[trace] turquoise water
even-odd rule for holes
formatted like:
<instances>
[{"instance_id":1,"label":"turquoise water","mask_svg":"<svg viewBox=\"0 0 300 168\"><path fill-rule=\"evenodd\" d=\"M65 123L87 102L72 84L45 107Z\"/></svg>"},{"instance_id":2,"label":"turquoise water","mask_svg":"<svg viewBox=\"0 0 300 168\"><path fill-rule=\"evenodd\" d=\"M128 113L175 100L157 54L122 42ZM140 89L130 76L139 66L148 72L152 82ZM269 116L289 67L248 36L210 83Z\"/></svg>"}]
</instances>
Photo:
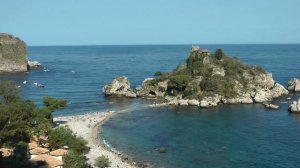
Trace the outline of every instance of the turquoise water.
<instances>
[{"instance_id":1,"label":"turquoise water","mask_svg":"<svg viewBox=\"0 0 300 168\"><path fill-rule=\"evenodd\" d=\"M173 70L177 64L184 62L190 49L190 45L151 45L149 46L75 46L29 47L29 59L34 60L39 60L51 71L36 70L25 73L10 75L0 75L0 80L11 79L21 86L20 91L24 97L37 101L41 106L41 97L48 95L67 99L69 103L68 107L64 110L56 112L55 115L67 115L80 114L92 111L104 111L108 110L132 109L131 111L123 113L108 121L103 127L103 136L109 144L131 158L151 163L155 167L205 167L209 168L220 167L300 167L300 115L292 115L287 112L288 104L281 100L277 100L281 106L280 110L274 111L264 109L261 104L245 105L226 105L210 109L200 109L196 107L176 107L144 108L148 101L139 99L105 98L101 93L102 87L118 75L128 75L133 86L139 85L145 77L150 77L157 71L167 72ZM300 45L203 45L202 47L213 51L217 48L222 48L227 54L236 56L246 63L259 65L273 73L274 79L285 85L291 77L300 77ZM167 147L167 153L161 154L156 150L162 146ZM44 89L35 88L34 81L45 85ZM29 82L25 85L21 84L24 80ZM292 95L294 99L300 95Z\"/></svg>"}]
</instances>

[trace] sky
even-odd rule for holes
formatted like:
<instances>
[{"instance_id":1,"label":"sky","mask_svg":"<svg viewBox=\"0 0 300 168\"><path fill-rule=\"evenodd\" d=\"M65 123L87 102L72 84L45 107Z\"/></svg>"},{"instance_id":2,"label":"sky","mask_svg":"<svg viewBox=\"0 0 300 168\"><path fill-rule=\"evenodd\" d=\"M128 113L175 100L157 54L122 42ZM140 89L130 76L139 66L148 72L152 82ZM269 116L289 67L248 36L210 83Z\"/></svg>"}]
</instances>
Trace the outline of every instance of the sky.
<instances>
[{"instance_id":1,"label":"sky","mask_svg":"<svg viewBox=\"0 0 300 168\"><path fill-rule=\"evenodd\" d=\"M0 32L10 33L24 40L27 44L32 46L39 45L133 45L156 44L251 44L300 43L300 0L0 0Z\"/></svg>"}]
</instances>

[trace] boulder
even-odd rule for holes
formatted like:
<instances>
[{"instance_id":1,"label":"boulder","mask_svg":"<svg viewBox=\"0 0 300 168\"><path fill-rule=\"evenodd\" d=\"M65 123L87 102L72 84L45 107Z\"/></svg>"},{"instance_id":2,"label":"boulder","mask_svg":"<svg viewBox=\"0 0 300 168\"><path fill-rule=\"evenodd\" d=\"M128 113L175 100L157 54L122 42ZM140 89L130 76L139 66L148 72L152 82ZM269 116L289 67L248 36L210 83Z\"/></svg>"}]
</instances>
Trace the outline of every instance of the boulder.
<instances>
[{"instance_id":1,"label":"boulder","mask_svg":"<svg viewBox=\"0 0 300 168\"><path fill-rule=\"evenodd\" d=\"M271 91L269 90L258 90L257 92L256 90L254 97L253 96L254 102L259 103L271 101L272 99Z\"/></svg>"},{"instance_id":2,"label":"boulder","mask_svg":"<svg viewBox=\"0 0 300 168\"><path fill-rule=\"evenodd\" d=\"M279 105L277 105L269 103L266 103L264 104L266 108L273 109L279 109Z\"/></svg>"},{"instance_id":3,"label":"boulder","mask_svg":"<svg viewBox=\"0 0 300 168\"><path fill-rule=\"evenodd\" d=\"M294 102L290 105L289 110L291 112L296 113L300 113L300 99L297 101L292 101Z\"/></svg>"},{"instance_id":4,"label":"boulder","mask_svg":"<svg viewBox=\"0 0 300 168\"><path fill-rule=\"evenodd\" d=\"M200 51L200 47L198 46L193 45L191 49L191 52L196 51Z\"/></svg>"},{"instance_id":5,"label":"boulder","mask_svg":"<svg viewBox=\"0 0 300 168\"><path fill-rule=\"evenodd\" d=\"M130 87L130 82L126 76L122 76L118 77L111 82L111 84L105 85L103 88L103 93L108 96L123 96L132 97L136 97L136 95L132 90Z\"/></svg>"},{"instance_id":6,"label":"boulder","mask_svg":"<svg viewBox=\"0 0 300 168\"><path fill-rule=\"evenodd\" d=\"M218 75L224 77L225 75L225 71L223 67L219 67L215 66L213 69L212 74L212 76Z\"/></svg>"},{"instance_id":7,"label":"boulder","mask_svg":"<svg viewBox=\"0 0 300 168\"><path fill-rule=\"evenodd\" d=\"M188 105L193 106L199 106L200 104L200 102L199 101L195 99L190 99L192 100L188 100L187 104L188 102Z\"/></svg>"},{"instance_id":8,"label":"boulder","mask_svg":"<svg viewBox=\"0 0 300 168\"><path fill-rule=\"evenodd\" d=\"M222 97L216 94L212 96L210 96L204 97L200 102L200 107L203 107L204 108L217 106L220 102L221 98Z\"/></svg>"},{"instance_id":9,"label":"boulder","mask_svg":"<svg viewBox=\"0 0 300 168\"><path fill-rule=\"evenodd\" d=\"M23 72L27 71L27 51L25 42L14 36L9 34L1 33L0 34L0 73L6 73L6 72L10 73L19 72Z\"/></svg>"},{"instance_id":10,"label":"boulder","mask_svg":"<svg viewBox=\"0 0 300 168\"><path fill-rule=\"evenodd\" d=\"M260 89L270 89L274 86L275 82L272 76L272 73L262 73L264 74L257 75L255 76L253 81L250 83L255 83L254 87L256 87L252 89L262 88Z\"/></svg>"},{"instance_id":11,"label":"boulder","mask_svg":"<svg viewBox=\"0 0 300 168\"><path fill-rule=\"evenodd\" d=\"M271 94L273 98L277 98L283 95L287 95L289 93L287 89L278 83L275 83L275 84L271 90Z\"/></svg>"},{"instance_id":12,"label":"boulder","mask_svg":"<svg viewBox=\"0 0 300 168\"><path fill-rule=\"evenodd\" d=\"M42 64L37 61L28 61L28 65L29 69L38 69L42 68Z\"/></svg>"},{"instance_id":13,"label":"boulder","mask_svg":"<svg viewBox=\"0 0 300 168\"><path fill-rule=\"evenodd\" d=\"M143 82L142 84L143 85L136 88L137 94L137 96L142 97L151 98L160 97L164 97L165 93L165 92L167 89L167 81L159 81L161 82L152 81L155 79L151 78L146 78Z\"/></svg>"},{"instance_id":14,"label":"boulder","mask_svg":"<svg viewBox=\"0 0 300 168\"><path fill-rule=\"evenodd\" d=\"M224 104L241 104L239 103L248 104L253 103L253 99L252 99L250 94L248 93L243 93L241 94L240 94L233 98L228 98L222 97L221 100Z\"/></svg>"},{"instance_id":15,"label":"boulder","mask_svg":"<svg viewBox=\"0 0 300 168\"><path fill-rule=\"evenodd\" d=\"M188 102L189 101L185 99L181 99L179 100L178 101L178 105L182 106L186 106L189 105Z\"/></svg>"},{"instance_id":16,"label":"boulder","mask_svg":"<svg viewBox=\"0 0 300 168\"><path fill-rule=\"evenodd\" d=\"M287 87L289 91L295 92L299 92L300 90L300 79L294 78L292 79L288 82L288 86Z\"/></svg>"}]
</instances>

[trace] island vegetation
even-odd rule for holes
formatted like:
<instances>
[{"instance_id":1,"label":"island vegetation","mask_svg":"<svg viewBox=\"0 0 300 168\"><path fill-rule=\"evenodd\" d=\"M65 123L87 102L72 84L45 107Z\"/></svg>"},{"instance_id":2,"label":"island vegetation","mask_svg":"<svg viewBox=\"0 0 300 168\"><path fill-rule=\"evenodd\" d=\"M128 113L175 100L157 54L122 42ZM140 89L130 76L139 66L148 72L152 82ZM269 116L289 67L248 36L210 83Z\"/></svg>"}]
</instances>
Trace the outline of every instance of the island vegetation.
<instances>
[{"instance_id":1,"label":"island vegetation","mask_svg":"<svg viewBox=\"0 0 300 168\"><path fill-rule=\"evenodd\" d=\"M135 90L130 88L130 83L127 77L123 76L116 78L111 84L104 86L103 91L105 95L112 96L142 97L149 98L162 98L167 101L164 105L194 105L202 107L209 107L216 106L220 104L227 104L265 102L271 101L279 96L288 94L288 91L284 87L273 80L272 74L266 71L262 67L242 63L237 57L231 57L224 53L222 49L218 49L212 53L205 49L202 49L198 46L193 46L185 62L185 63L179 65L171 72L163 73L159 71L155 73L153 78L148 78L143 81L142 85L136 88Z\"/></svg>"}]
</instances>

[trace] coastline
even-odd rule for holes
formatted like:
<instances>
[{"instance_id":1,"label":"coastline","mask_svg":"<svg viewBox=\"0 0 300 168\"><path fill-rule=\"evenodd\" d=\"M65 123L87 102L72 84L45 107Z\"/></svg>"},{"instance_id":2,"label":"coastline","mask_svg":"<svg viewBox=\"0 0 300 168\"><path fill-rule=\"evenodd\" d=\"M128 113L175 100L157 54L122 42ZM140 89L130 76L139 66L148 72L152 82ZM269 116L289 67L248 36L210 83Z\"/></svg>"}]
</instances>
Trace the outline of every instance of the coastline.
<instances>
[{"instance_id":1,"label":"coastline","mask_svg":"<svg viewBox=\"0 0 300 168\"><path fill-rule=\"evenodd\" d=\"M88 143L87 147L90 147L90 150L88 154L86 154L88 161L94 167L94 160L99 156L103 155L107 157L111 163L110 167L115 168L137 168L134 166L134 162L130 162L127 157L123 156L120 152L108 148L105 144L101 143L101 137L99 133L101 132L101 125L105 123L105 122L118 113L113 111L109 111L107 112L94 112L81 115L74 116L70 116L54 117L54 122L59 123L59 126L66 126L70 128L76 135L84 138Z\"/></svg>"}]
</instances>

